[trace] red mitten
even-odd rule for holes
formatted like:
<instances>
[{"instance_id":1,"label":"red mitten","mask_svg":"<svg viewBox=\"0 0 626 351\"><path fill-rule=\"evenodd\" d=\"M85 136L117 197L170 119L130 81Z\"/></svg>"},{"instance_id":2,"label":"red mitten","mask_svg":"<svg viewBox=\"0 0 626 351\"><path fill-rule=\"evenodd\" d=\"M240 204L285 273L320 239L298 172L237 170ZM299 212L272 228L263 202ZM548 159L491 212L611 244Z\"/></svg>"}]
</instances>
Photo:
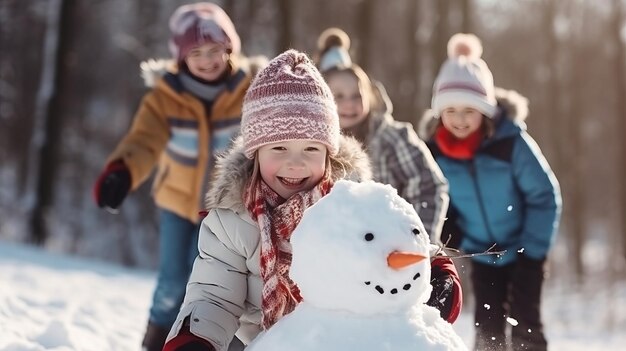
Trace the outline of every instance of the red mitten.
<instances>
[{"instance_id":1,"label":"red mitten","mask_svg":"<svg viewBox=\"0 0 626 351\"><path fill-rule=\"evenodd\" d=\"M452 324L458 317L461 311L462 305L462 289L457 271L452 260L444 256L436 256L431 263L431 284L433 288L431 295L427 303L430 306L437 308L440 312L442 318Z\"/></svg>"},{"instance_id":2,"label":"red mitten","mask_svg":"<svg viewBox=\"0 0 626 351\"><path fill-rule=\"evenodd\" d=\"M172 339L164 345L163 351L215 351L215 348L207 341L191 333L187 326L183 326L178 335Z\"/></svg>"}]
</instances>

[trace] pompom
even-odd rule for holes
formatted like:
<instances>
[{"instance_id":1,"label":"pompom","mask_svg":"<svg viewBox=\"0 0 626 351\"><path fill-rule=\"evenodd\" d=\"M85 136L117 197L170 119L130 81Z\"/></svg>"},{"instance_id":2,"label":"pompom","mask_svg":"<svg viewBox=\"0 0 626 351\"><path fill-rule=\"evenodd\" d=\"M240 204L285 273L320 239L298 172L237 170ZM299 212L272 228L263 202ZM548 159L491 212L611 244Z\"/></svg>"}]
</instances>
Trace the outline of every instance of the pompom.
<instances>
[{"instance_id":1,"label":"pompom","mask_svg":"<svg viewBox=\"0 0 626 351\"><path fill-rule=\"evenodd\" d=\"M472 34L461 33L457 33L451 37L448 43L447 48L448 57L452 58L464 56L471 60L475 60L481 58L483 52L483 48L480 39L476 35Z\"/></svg>"},{"instance_id":2,"label":"pompom","mask_svg":"<svg viewBox=\"0 0 626 351\"><path fill-rule=\"evenodd\" d=\"M346 32L341 29L334 27L325 30L321 33L319 37L317 42L318 50L322 52L332 47L338 46L348 51L351 43L350 38Z\"/></svg>"}]
</instances>

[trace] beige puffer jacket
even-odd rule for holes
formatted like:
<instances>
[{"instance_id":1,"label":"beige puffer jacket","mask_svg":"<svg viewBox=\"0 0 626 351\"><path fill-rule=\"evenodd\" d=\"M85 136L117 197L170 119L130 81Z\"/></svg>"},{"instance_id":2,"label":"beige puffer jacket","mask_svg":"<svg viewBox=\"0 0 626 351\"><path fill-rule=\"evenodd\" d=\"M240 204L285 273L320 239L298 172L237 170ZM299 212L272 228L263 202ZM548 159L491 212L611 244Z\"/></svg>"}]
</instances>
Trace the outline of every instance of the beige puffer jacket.
<instances>
[{"instance_id":1,"label":"beige puffer jacket","mask_svg":"<svg viewBox=\"0 0 626 351\"><path fill-rule=\"evenodd\" d=\"M260 233L257 223L252 220L243 203L242 193L253 167L253 161L246 158L243 153L243 146L240 137L230 152L223 158L218 161L214 182L207 196L207 206L211 211L202 223L199 236L199 255L194 264L183 305L168 337L168 341L178 334L185 319L190 316L190 332L211 342L218 351L226 350L235 333L246 345L260 332L261 312L260 313L262 284L259 261L260 251ZM341 136L339 154L331 160L331 172L333 180L346 179L360 181L370 179L371 175L368 157L355 139Z\"/></svg>"}]
</instances>

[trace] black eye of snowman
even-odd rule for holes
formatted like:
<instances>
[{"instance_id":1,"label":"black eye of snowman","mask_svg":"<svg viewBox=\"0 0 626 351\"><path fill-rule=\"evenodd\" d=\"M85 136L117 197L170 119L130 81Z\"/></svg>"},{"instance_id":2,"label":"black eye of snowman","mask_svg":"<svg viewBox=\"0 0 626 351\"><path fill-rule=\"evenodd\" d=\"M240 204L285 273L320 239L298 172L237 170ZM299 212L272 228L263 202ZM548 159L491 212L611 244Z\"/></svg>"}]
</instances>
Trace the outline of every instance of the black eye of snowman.
<instances>
[{"instance_id":1,"label":"black eye of snowman","mask_svg":"<svg viewBox=\"0 0 626 351\"><path fill-rule=\"evenodd\" d=\"M374 239L374 235L372 233L368 233L364 235L364 239L367 241L372 241Z\"/></svg>"}]
</instances>

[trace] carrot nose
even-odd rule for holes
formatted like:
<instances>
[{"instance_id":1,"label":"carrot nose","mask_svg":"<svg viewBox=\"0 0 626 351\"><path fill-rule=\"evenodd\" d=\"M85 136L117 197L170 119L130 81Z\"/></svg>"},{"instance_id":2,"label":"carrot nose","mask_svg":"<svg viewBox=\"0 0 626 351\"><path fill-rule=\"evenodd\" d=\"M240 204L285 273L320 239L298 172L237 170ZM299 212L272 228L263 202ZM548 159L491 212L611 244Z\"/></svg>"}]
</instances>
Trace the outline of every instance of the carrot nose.
<instances>
[{"instance_id":1,"label":"carrot nose","mask_svg":"<svg viewBox=\"0 0 626 351\"><path fill-rule=\"evenodd\" d=\"M390 253L387 258L388 266L394 269L398 270L405 267L419 262L426 258L426 257L418 254L412 253L394 251L394 252Z\"/></svg>"}]
</instances>

